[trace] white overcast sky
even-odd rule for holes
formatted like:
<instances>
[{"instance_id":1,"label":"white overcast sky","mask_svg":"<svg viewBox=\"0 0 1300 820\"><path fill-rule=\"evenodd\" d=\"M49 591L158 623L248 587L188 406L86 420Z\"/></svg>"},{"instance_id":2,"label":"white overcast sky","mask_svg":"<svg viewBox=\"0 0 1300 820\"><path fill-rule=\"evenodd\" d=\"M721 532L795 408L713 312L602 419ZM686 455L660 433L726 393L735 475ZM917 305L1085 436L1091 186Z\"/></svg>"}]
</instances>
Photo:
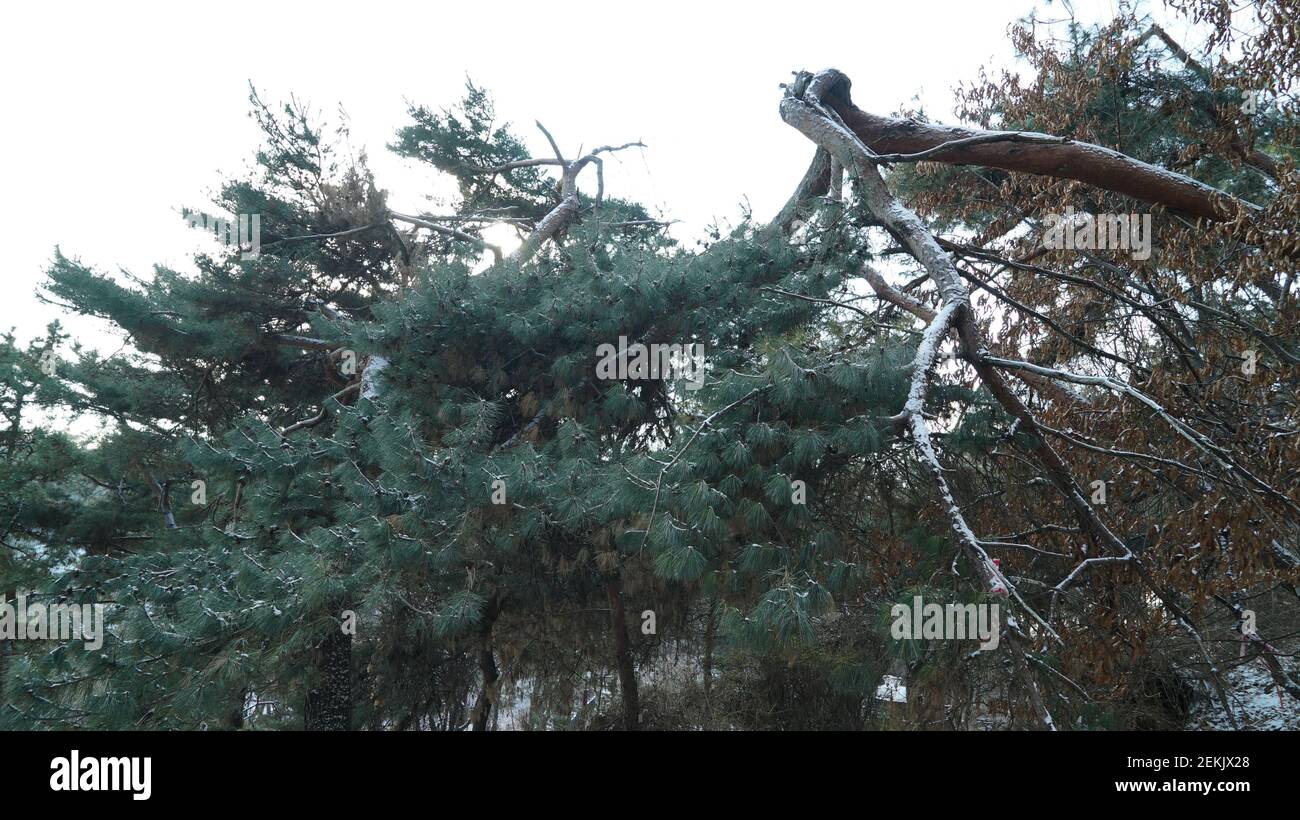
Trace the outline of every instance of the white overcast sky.
<instances>
[{"instance_id":1,"label":"white overcast sky","mask_svg":"<svg viewBox=\"0 0 1300 820\"><path fill-rule=\"evenodd\" d=\"M439 107L459 99L466 76L493 92L499 118L513 123L537 154L546 147L532 123L540 118L566 149L643 139L649 147L607 165L607 191L663 208L683 236L697 236L713 218L734 220L746 200L760 218L772 214L790 193L812 154L808 142L778 119L779 87L794 69L840 68L852 78L857 105L884 114L919 99L932 118L951 121L951 89L982 67L1012 66L1006 27L1035 8L1034 0L964 0L743 2L656 0L646 2L239 2L217 3L10 3L0 38L0 175L6 190L0 201L5 299L0 300L0 330L16 326L21 340L37 335L59 312L32 296L55 247L102 270L149 275L155 262L184 270L203 237L185 226L179 208L204 205L221 179L247 166L259 137L246 112L249 80L272 102L296 94L334 122L340 105L350 117L352 146L367 149L380 186L391 191L394 208L420 209L429 176L384 150L405 119L407 100ZM1112 0L1072 0L1079 20L1109 19ZM95 323L64 322L84 342L107 344ZM1040 19L1063 17L1060 2L1037 8Z\"/></svg>"}]
</instances>

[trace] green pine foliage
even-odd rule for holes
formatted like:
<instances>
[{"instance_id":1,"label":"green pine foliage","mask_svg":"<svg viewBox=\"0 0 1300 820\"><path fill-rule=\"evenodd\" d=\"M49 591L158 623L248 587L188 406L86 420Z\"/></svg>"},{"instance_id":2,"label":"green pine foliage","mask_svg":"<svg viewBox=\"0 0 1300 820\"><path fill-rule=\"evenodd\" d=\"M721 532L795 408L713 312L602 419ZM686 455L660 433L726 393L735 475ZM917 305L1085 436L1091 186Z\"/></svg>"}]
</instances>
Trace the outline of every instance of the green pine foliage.
<instances>
[{"instance_id":1,"label":"green pine foliage","mask_svg":"<svg viewBox=\"0 0 1300 820\"><path fill-rule=\"evenodd\" d=\"M887 421L905 404L919 334L898 310L858 311L853 280L863 261L888 265L890 249L868 245L869 215L858 201L824 202L794 236L748 219L691 250L671 240L647 207L582 190L577 219L536 257L488 264L476 242L394 220L373 174L298 103L274 109L253 92L252 110L265 138L249 176L222 184L210 213L261 215L261 255L199 255L192 275L158 267L150 277L110 276L57 252L43 296L120 331L126 348L110 356L70 347L58 328L23 350L10 335L0 340L0 528L0 591L36 590L52 599L109 603L104 647L13 643L4 649L0 728L292 728L317 725L339 658L347 669L345 725L358 729L458 729L473 725L484 698L529 728L603 728L622 724L620 665L645 673L685 656L690 675L641 674L641 724L662 727L862 727L886 725L875 691L882 674L902 663L924 680L945 658L960 666L960 648L928 650L889 640L888 601L978 599L940 516L922 514L934 500L929 479ZM446 224L473 238L502 220L526 232L557 205L556 175L546 164L488 170L533 159L518 134L497 121L487 92L471 84L459 105L442 111L413 105L390 150L431 167L455 184ZM994 401L972 383L936 381L927 398L958 486L1016 435ZM704 382L598 378L597 349L625 337L632 344L702 345L707 359ZM1170 105L1212 105L1218 93L1193 71L1136 76L1118 92ZM1177 135L1137 127L1133 105L1101 96L1086 120L1114 110L1122 149L1143 157L1177 149ZM890 183L917 195L980 171L948 167L927 176L898 169ZM97 437L78 442L38 416L48 412L94 415L106 423ZM1262 194L1257 183L1206 162L1194 174L1247 196ZM934 219L980 231L994 220L973 201ZM987 126L1033 129L1034 121L1009 115ZM44 350L64 350L54 374L39 367ZM620 657L616 600L630 645Z\"/></svg>"}]
</instances>

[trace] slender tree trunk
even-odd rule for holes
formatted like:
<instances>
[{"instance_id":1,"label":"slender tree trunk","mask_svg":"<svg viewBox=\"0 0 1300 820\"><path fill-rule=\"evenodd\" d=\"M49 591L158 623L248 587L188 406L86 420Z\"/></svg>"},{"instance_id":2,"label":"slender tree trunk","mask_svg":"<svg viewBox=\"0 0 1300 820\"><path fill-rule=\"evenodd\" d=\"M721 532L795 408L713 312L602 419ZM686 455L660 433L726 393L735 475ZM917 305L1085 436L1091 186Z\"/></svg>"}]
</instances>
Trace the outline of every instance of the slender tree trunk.
<instances>
[{"instance_id":1,"label":"slender tree trunk","mask_svg":"<svg viewBox=\"0 0 1300 820\"><path fill-rule=\"evenodd\" d=\"M5 691L10 656L15 647L13 639L0 640L0 708L8 703ZM18 587L3 589L3 600L10 605L16 606L16 600L18 592Z\"/></svg>"},{"instance_id":2,"label":"slender tree trunk","mask_svg":"<svg viewBox=\"0 0 1300 820\"><path fill-rule=\"evenodd\" d=\"M308 731L350 731L353 702L351 671L351 636L334 627L319 646L317 668L320 679L318 686L308 692L305 727Z\"/></svg>"},{"instance_id":3,"label":"slender tree trunk","mask_svg":"<svg viewBox=\"0 0 1300 820\"><path fill-rule=\"evenodd\" d=\"M711 597L707 615L703 663L703 688L707 718L711 725L713 716L712 693L713 664L717 619L718 596L716 594Z\"/></svg>"},{"instance_id":4,"label":"slender tree trunk","mask_svg":"<svg viewBox=\"0 0 1300 820\"><path fill-rule=\"evenodd\" d=\"M639 730L639 707L637 681L630 651L624 604L622 594L620 576L614 575L606 581L606 591L611 614L611 621L620 686L624 709L624 728L629 731Z\"/></svg>"},{"instance_id":5,"label":"slender tree trunk","mask_svg":"<svg viewBox=\"0 0 1300 820\"><path fill-rule=\"evenodd\" d=\"M11 649L9 640L0 640L0 708L7 704L7 699L4 694L8 670L8 659Z\"/></svg>"},{"instance_id":6,"label":"slender tree trunk","mask_svg":"<svg viewBox=\"0 0 1300 820\"><path fill-rule=\"evenodd\" d=\"M20 393L17 398L13 413L8 417L11 423L8 431L6 451L6 461L12 463L16 456L19 438L21 434L21 421L25 400L25 394Z\"/></svg>"},{"instance_id":7,"label":"slender tree trunk","mask_svg":"<svg viewBox=\"0 0 1300 820\"><path fill-rule=\"evenodd\" d=\"M473 712L472 723L472 731L486 731L493 707L497 700L499 673L491 643L491 632L500 612L500 603L497 595L493 594L486 606L480 627L478 659L479 668L482 675L482 688Z\"/></svg>"}]
</instances>

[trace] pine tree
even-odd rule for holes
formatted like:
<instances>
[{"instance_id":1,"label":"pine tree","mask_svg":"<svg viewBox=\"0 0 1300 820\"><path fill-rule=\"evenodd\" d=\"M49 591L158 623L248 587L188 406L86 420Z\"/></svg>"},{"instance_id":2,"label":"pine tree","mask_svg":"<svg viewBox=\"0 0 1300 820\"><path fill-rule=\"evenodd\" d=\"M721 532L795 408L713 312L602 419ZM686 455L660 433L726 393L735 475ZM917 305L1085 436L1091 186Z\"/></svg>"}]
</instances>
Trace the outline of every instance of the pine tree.
<instances>
[{"instance_id":1,"label":"pine tree","mask_svg":"<svg viewBox=\"0 0 1300 820\"><path fill-rule=\"evenodd\" d=\"M782 117L813 142L814 158L788 205L769 223L746 218L690 249L673 241L657 213L605 192L602 163L639 142L571 154L538 123L551 153L534 157L477 86L447 111L414 106L390 149L447 176L457 194L425 214L394 213L362 157L347 156L303 107L252 104L266 141L248 178L228 181L198 223L258 214L261 250L198 256L196 276L163 269L124 283L57 254L45 297L112 324L130 344L112 357L76 348L50 373L40 359L66 342L58 328L24 351L8 336L0 350L0 411L5 416L4 587L113 604L104 648L10 646L0 726L372 729L850 727L898 725L875 696L882 674L901 673L912 693L902 725L972 727L1004 709L1006 726L1095 726L1178 719L1144 708L1194 679L1220 691L1227 655L1210 638L1229 636L1246 600L1276 624L1294 617L1297 545L1294 258L1295 113L1282 102L1240 118L1243 88L1286 89L1262 38L1229 63L1197 63L1161 29L1126 11L1111 25L1049 41L1025 23L1013 36L1036 78L984 77L958 94L965 131L859 111L840 72L797 76L782 100ZM890 639L891 606L918 596L941 603L998 603L1008 615L997 652L975 654L965 642ZM1069 204L1083 213L1151 212L1151 261L1042 245L1044 216ZM98 415L110 425L87 444L33 424L29 408ZM703 367L654 372L638 354L661 345L705 352ZM1263 636L1239 634L1291 697L1296 673ZM509 254L484 238L494 225L515 227L521 244Z\"/></svg>"}]
</instances>

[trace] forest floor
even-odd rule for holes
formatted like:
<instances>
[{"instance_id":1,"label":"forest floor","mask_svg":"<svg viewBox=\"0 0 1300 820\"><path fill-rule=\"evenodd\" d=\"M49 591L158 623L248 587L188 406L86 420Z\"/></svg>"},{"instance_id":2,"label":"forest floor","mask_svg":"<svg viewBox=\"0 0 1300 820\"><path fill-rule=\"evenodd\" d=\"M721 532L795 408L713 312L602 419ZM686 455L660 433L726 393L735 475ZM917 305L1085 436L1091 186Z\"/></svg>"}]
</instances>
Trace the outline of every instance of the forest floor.
<instances>
[{"instance_id":1,"label":"forest floor","mask_svg":"<svg viewBox=\"0 0 1300 820\"><path fill-rule=\"evenodd\" d=\"M1278 689L1262 661L1256 660L1225 672L1223 679L1241 730L1300 730L1300 701L1284 693L1279 697ZM1194 730L1231 730L1232 727L1218 702L1208 701L1193 710L1186 728ZM1286 666L1295 668L1284 660Z\"/></svg>"}]
</instances>

